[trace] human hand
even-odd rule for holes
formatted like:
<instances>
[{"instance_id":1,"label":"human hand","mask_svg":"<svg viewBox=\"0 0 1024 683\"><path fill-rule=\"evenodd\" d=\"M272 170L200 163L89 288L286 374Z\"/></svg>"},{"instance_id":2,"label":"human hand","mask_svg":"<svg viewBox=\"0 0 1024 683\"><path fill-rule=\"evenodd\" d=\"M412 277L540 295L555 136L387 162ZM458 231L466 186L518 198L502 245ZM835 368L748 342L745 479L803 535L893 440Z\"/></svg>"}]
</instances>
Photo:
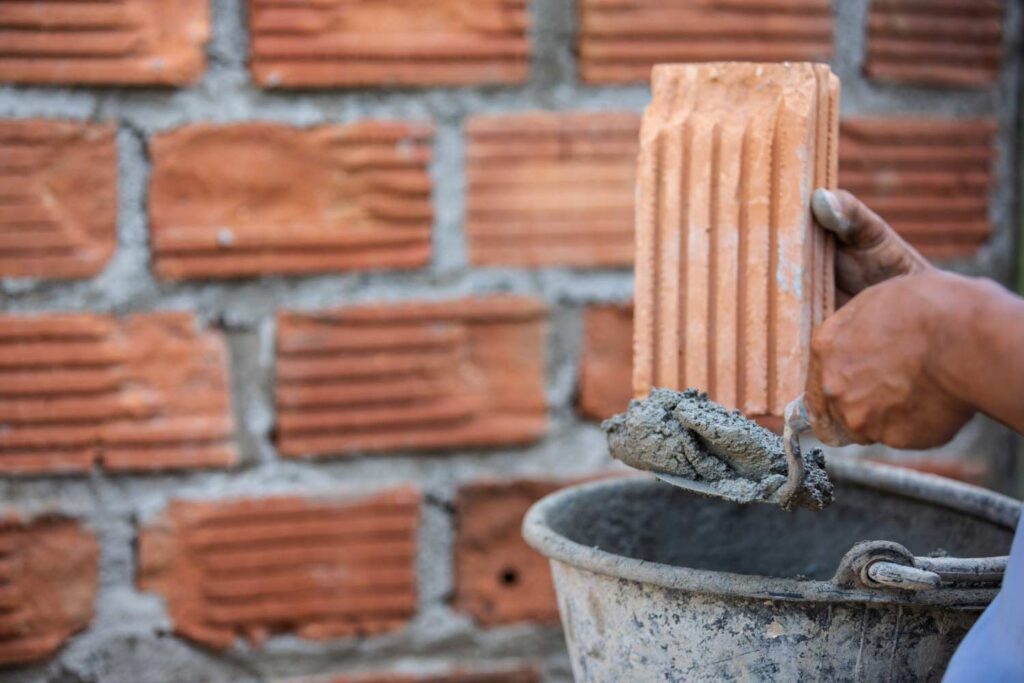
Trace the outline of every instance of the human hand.
<instances>
[{"instance_id":1,"label":"human hand","mask_svg":"<svg viewBox=\"0 0 1024 683\"><path fill-rule=\"evenodd\" d=\"M933 268L929 262L904 240L881 218L850 193L842 190L832 191L818 189L813 193L811 205L814 217L821 226L836 235L839 242L836 257L836 280L840 304L869 287L897 276L922 272Z\"/></svg>"},{"instance_id":2,"label":"human hand","mask_svg":"<svg viewBox=\"0 0 1024 683\"><path fill-rule=\"evenodd\" d=\"M804 401L815 433L821 440L832 445L881 443L898 448L927 449L947 443L974 414L974 405L958 397L960 383L954 377L964 364L957 356L963 353L959 332L970 325L979 300L972 280L926 266L910 275L902 275L864 289L817 328L813 335ZM881 263L918 267L913 261L890 259ZM884 271L866 268L858 274L875 276ZM851 257L846 263L858 263Z\"/></svg>"}]
</instances>

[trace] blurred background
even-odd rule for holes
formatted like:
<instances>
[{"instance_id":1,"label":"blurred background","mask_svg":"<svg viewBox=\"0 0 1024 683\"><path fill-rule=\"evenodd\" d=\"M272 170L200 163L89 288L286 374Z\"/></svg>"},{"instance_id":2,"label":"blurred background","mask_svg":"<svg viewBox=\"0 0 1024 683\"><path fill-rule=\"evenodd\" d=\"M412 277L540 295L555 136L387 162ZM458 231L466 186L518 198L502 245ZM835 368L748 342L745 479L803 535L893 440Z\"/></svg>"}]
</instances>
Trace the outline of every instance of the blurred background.
<instances>
[{"instance_id":1,"label":"blurred background","mask_svg":"<svg viewBox=\"0 0 1024 683\"><path fill-rule=\"evenodd\" d=\"M839 184L860 196L926 255L957 271L986 275L1016 289L1024 252L1017 219L1021 1L1009 0L82 0L75 2L0 0L0 666L0 681L70 683L102 681L404 681L522 683L571 680L547 566L519 537L519 524L530 503L564 484L613 472L597 423L625 407L630 394L632 221L636 141L651 64L678 61L828 61L843 81ZM860 449L863 454L1020 494L1016 436L980 417L936 454Z\"/></svg>"}]
</instances>

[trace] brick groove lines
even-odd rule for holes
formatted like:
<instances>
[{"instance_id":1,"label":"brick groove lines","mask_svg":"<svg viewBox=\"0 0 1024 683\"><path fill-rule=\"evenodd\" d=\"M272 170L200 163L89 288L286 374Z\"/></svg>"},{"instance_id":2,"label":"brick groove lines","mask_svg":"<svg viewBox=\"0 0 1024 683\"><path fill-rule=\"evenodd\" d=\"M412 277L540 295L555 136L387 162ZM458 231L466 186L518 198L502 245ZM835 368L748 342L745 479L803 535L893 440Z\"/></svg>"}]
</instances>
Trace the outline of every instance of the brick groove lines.
<instances>
[{"instance_id":1,"label":"brick groove lines","mask_svg":"<svg viewBox=\"0 0 1024 683\"><path fill-rule=\"evenodd\" d=\"M843 120L840 148L840 186L853 192L929 258L942 259L968 256L991 235L992 227L989 217L990 194L994 184L993 165L996 157L995 138L998 124L993 120L940 120L934 119L862 118Z\"/></svg>"},{"instance_id":2,"label":"brick groove lines","mask_svg":"<svg viewBox=\"0 0 1024 683\"><path fill-rule=\"evenodd\" d=\"M431 184L427 168L432 156L432 126L375 121L304 129L273 124L253 123L224 126L196 125L158 136L151 144L155 170L151 181L153 237L158 275L168 279L241 277L269 273L290 274L377 268L414 268L426 265L430 260L432 219Z\"/></svg>"},{"instance_id":3,"label":"brick groove lines","mask_svg":"<svg viewBox=\"0 0 1024 683\"><path fill-rule=\"evenodd\" d=\"M583 80L591 83L648 82L653 64L673 62L746 61L829 61L832 50L832 10L830 0L580 0L580 69Z\"/></svg>"},{"instance_id":4,"label":"brick groove lines","mask_svg":"<svg viewBox=\"0 0 1024 683\"><path fill-rule=\"evenodd\" d=\"M546 431L546 406L543 385L545 306L531 299L498 296L445 302L368 306L318 314L284 313L279 318L277 375L278 447L285 456L413 449L431 449L522 444L536 440Z\"/></svg>"},{"instance_id":5,"label":"brick groove lines","mask_svg":"<svg viewBox=\"0 0 1024 683\"><path fill-rule=\"evenodd\" d=\"M417 598L415 571L420 496L413 489L395 489L357 501L330 501L287 497L218 502L174 502L163 518L143 529L140 544L140 589L161 593L167 600L178 632L206 645L225 649L240 635L258 644L272 633L293 632L313 640L380 633L400 628L416 612Z\"/></svg>"},{"instance_id":6,"label":"brick groove lines","mask_svg":"<svg viewBox=\"0 0 1024 683\"><path fill-rule=\"evenodd\" d=\"M87 277L98 273L112 253L116 242L117 186L117 157L113 126L36 120L22 121L0 120L0 277L33 277L64 278Z\"/></svg>"},{"instance_id":7,"label":"brick groove lines","mask_svg":"<svg viewBox=\"0 0 1024 683\"><path fill-rule=\"evenodd\" d=\"M80 472L100 463L109 470L147 470L186 467L221 467L233 464L237 457L232 440L233 428L227 393L226 349L221 338L196 330L194 319L187 314L151 313L120 321L100 315L70 314L39 316L7 316L0 318L0 422L6 426L0 434L0 473Z\"/></svg>"},{"instance_id":8,"label":"brick groove lines","mask_svg":"<svg viewBox=\"0 0 1024 683\"><path fill-rule=\"evenodd\" d=\"M628 113L594 113L534 114L472 118L467 126L468 146L467 162L468 188L466 231L473 262L478 265L516 265L530 267L552 265L590 267L630 265L633 257L632 215L639 116Z\"/></svg>"},{"instance_id":9,"label":"brick groove lines","mask_svg":"<svg viewBox=\"0 0 1024 683\"><path fill-rule=\"evenodd\" d=\"M177 0L173 2L152 2L148 0L46 0L34 2L19 0L0 0L0 81L28 83L107 84L130 85L185 85L198 78L205 66L203 47L209 36L208 0Z\"/></svg>"},{"instance_id":10,"label":"brick groove lines","mask_svg":"<svg viewBox=\"0 0 1024 683\"><path fill-rule=\"evenodd\" d=\"M277 0L249 0L252 68L256 81L268 87L396 85L462 85L480 83L518 83L527 79L530 49L527 35L529 0L433 0L429 3L371 0L300 0L294 3Z\"/></svg>"},{"instance_id":11,"label":"brick groove lines","mask_svg":"<svg viewBox=\"0 0 1024 683\"><path fill-rule=\"evenodd\" d=\"M1002 59L1004 2L1000 0L872 0L868 18L866 68L867 74L874 79L897 82L966 87L985 87L997 81Z\"/></svg>"},{"instance_id":12,"label":"brick groove lines","mask_svg":"<svg viewBox=\"0 0 1024 683\"><path fill-rule=\"evenodd\" d=\"M641 136L637 231L634 393L644 396L652 386L695 387L708 391L717 401L753 416L780 416L785 404L799 393L803 379L802 361L812 326L829 311L832 298L831 241L813 226L807 209L811 190L818 186L835 187L838 102L838 82L825 66L724 64L662 67L655 70L654 100L646 113ZM752 88L751 80L766 87Z\"/></svg>"}]
</instances>

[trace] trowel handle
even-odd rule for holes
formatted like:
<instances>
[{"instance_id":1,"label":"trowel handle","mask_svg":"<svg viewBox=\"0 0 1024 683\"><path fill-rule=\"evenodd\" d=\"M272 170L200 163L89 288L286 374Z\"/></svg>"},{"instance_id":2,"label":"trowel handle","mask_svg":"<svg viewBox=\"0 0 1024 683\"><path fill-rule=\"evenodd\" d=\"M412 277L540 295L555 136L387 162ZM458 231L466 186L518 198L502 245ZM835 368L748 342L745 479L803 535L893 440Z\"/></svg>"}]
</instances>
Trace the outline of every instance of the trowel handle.
<instances>
[{"instance_id":1,"label":"trowel handle","mask_svg":"<svg viewBox=\"0 0 1024 683\"><path fill-rule=\"evenodd\" d=\"M784 412L783 441L784 450L787 461L787 481L779 490L780 503L784 508L789 509L793 498L802 488L806 473L799 442L799 435L810 428L810 423L804 402L802 393L787 405Z\"/></svg>"},{"instance_id":2,"label":"trowel handle","mask_svg":"<svg viewBox=\"0 0 1024 683\"><path fill-rule=\"evenodd\" d=\"M784 411L784 425L795 434L799 434L809 430L811 427L809 416L804 401L804 394L802 393L787 405Z\"/></svg>"}]
</instances>

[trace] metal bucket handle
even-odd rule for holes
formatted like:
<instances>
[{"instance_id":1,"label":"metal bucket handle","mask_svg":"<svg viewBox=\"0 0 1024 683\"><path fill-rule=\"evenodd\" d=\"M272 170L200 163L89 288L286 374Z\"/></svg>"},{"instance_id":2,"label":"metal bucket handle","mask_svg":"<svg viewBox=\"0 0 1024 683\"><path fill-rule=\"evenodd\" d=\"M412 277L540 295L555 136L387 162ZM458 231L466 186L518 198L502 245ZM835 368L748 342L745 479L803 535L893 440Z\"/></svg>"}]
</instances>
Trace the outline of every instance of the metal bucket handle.
<instances>
[{"instance_id":1,"label":"metal bucket handle","mask_svg":"<svg viewBox=\"0 0 1024 683\"><path fill-rule=\"evenodd\" d=\"M943 587L986 586L1001 584L1009 557L967 558L933 557L915 557L905 546L889 541L868 541L855 544L842 560L833 580L837 585L846 588L888 588L912 591L931 590Z\"/></svg>"}]
</instances>

